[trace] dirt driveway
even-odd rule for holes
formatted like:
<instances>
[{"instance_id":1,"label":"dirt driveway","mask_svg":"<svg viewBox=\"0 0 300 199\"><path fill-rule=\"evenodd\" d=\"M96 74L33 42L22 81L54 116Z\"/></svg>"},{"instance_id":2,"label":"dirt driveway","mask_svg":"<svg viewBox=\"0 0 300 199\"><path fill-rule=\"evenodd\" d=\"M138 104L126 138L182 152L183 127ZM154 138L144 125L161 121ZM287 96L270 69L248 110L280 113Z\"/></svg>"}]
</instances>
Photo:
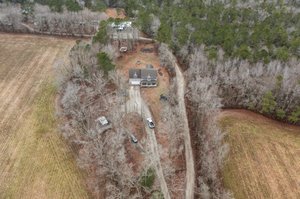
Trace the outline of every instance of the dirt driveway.
<instances>
[{"instance_id":1,"label":"dirt driveway","mask_svg":"<svg viewBox=\"0 0 300 199\"><path fill-rule=\"evenodd\" d=\"M166 181L165 180L161 164L159 152L156 138L154 129L151 129L147 126L145 126L148 138L150 142L147 142L150 144L151 152L149 155L151 155L150 159L153 161L153 164L155 168L159 183L160 183L161 190L163 194L165 199L170 199L170 196ZM127 102L127 111L130 112L136 112L140 114L141 114L142 118L147 118L151 117L152 118L151 112L150 112L149 108L143 100L140 94L140 87L138 87L130 86L129 91L129 99Z\"/></svg>"}]
</instances>

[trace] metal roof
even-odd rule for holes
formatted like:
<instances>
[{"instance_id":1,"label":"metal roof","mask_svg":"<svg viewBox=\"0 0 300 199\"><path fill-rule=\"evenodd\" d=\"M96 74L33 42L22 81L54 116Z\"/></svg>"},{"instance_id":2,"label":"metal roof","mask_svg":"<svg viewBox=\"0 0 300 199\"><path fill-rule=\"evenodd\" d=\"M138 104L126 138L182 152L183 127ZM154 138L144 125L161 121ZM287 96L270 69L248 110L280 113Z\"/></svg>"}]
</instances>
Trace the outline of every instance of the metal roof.
<instances>
[{"instance_id":1,"label":"metal roof","mask_svg":"<svg viewBox=\"0 0 300 199\"><path fill-rule=\"evenodd\" d=\"M140 79L141 77L141 69L129 69L129 78L132 79Z\"/></svg>"},{"instance_id":2,"label":"metal roof","mask_svg":"<svg viewBox=\"0 0 300 199\"><path fill-rule=\"evenodd\" d=\"M157 70L152 68L146 68L144 69L129 69L129 78L131 79L135 79L152 80L157 80Z\"/></svg>"}]
</instances>

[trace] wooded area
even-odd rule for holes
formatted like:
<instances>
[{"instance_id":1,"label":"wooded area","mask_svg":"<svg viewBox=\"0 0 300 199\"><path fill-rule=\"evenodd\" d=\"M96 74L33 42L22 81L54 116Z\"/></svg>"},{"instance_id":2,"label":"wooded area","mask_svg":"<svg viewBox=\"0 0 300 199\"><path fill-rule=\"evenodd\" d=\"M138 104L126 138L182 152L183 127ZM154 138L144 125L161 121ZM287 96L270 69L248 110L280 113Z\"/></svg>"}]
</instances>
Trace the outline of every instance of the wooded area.
<instances>
[{"instance_id":1,"label":"wooded area","mask_svg":"<svg viewBox=\"0 0 300 199\"><path fill-rule=\"evenodd\" d=\"M143 31L154 37L159 41L169 44L175 52L179 52L182 47L187 46L192 48L196 46L204 44L212 59L216 57L216 51L220 47L224 50L226 57L244 59L254 62L260 61L267 63L274 59L285 61L290 57L295 56L299 58L300 54L300 41L299 2L295 1L253 1L249 2L239 1L198 1L194 0L172 1L141 1L144 3L139 3L135 1L127 0L126 10L129 15L138 17L138 23ZM155 30L150 27L160 24L159 28Z\"/></svg>"}]
</instances>

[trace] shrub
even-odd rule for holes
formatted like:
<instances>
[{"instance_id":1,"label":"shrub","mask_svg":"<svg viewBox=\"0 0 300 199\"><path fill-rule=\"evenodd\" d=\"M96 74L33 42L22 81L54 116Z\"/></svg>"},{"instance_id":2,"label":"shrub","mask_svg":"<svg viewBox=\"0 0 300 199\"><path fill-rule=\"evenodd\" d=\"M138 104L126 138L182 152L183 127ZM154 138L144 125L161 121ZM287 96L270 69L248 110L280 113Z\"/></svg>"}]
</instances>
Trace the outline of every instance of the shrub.
<instances>
[{"instance_id":1,"label":"shrub","mask_svg":"<svg viewBox=\"0 0 300 199\"><path fill-rule=\"evenodd\" d=\"M105 52L101 52L97 54L98 62L100 66L100 69L103 70L106 75L107 75L109 71L113 70L115 67L115 66L112 62L112 61L109 57Z\"/></svg>"},{"instance_id":2,"label":"shrub","mask_svg":"<svg viewBox=\"0 0 300 199\"><path fill-rule=\"evenodd\" d=\"M277 109L276 112L276 116L281 119L285 118L286 114L284 110L280 108L281 109Z\"/></svg>"},{"instance_id":3,"label":"shrub","mask_svg":"<svg viewBox=\"0 0 300 199\"><path fill-rule=\"evenodd\" d=\"M295 123L299 122L300 120L300 106L298 106L295 111L292 112L288 119L290 122Z\"/></svg>"},{"instance_id":4,"label":"shrub","mask_svg":"<svg viewBox=\"0 0 300 199\"><path fill-rule=\"evenodd\" d=\"M215 60L217 57L217 48L213 47L209 48L206 49L206 50L208 54L208 58L211 60Z\"/></svg>"},{"instance_id":5,"label":"shrub","mask_svg":"<svg viewBox=\"0 0 300 199\"><path fill-rule=\"evenodd\" d=\"M149 168L146 172L143 173L140 179L140 184L144 187L146 187L150 189L153 186L155 178L155 172L153 168Z\"/></svg>"},{"instance_id":6,"label":"shrub","mask_svg":"<svg viewBox=\"0 0 300 199\"><path fill-rule=\"evenodd\" d=\"M169 26L162 23L159 28L158 30L157 39L159 41L164 43L171 44L171 28Z\"/></svg>"},{"instance_id":7,"label":"shrub","mask_svg":"<svg viewBox=\"0 0 300 199\"><path fill-rule=\"evenodd\" d=\"M150 13L145 11L146 12L141 12L139 15L139 17L137 23L141 28L142 31L150 35L151 33L151 27L150 29L151 24L151 20Z\"/></svg>"},{"instance_id":8,"label":"shrub","mask_svg":"<svg viewBox=\"0 0 300 199\"><path fill-rule=\"evenodd\" d=\"M262 112L265 113L272 113L275 109L277 103L276 102L272 92L270 91L269 91L265 93L262 99Z\"/></svg>"},{"instance_id":9,"label":"shrub","mask_svg":"<svg viewBox=\"0 0 300 199\"><path fill-rule=\"evenodd\" d=\"M266 64L268 64L270 61L269 53L264 49L260 49L262 50L255 50L253 55L253 59L256 63L258 61L262 61Z\"/></svg>"},{"instance_id":10,"label":"shrub","mask_svg":"<svg viewBox=\"0 0 300 199\"><path fill-rule=\"evenodd\" d=\"M96 1L95 4L92 5L91 9L94 11L104 11L107 7L107 5L102 1Z\"/></svg>"},{"instance_id":11,"label":"shrub","mask_svg":"<svg viewBox=\"0 0 300 199\"><path fill-rule=\"evenodd\" d=\"M300 38L298 37L299 38L295 38L290 42L291 50L292 52L298 56L300 56Z\"/></svg>"},{"instance_id":12,"label":"shrub","mask_svg":"<svg viewBox=\"0 0 300 199\"><path fill-rule=\"evenodd\" d=\"M48 2L47 3L52 11L58 12L62 12L63 10L63 5L64 5L63 1L59 0L51 0Z\"/></svg>"},{"instance_id":13,"label":"shrub","mask_svg":"<svg viewBox=\"0 0 300 199\"><path fill-rule=\"evenodd\" d=\"M248 46L244 44L242 44L235 52L235 56L236 56L243 59L249 59L251 57L251 53Z\"/></svg>"},{"instance_id":14,"label":"shrub","mask_svg":"<svg viewBox=\"0 0 300 199\"><path fill-rule=\"evenodd\" d=\"M79 5L77 1L71 0L66 0L66 4L65 2L67 10L75 12L77 12L81 10L82 10L81 6Z\"/></svg>"},{"instance_id":15,"label":"shrub","mask_svg":"<svg viewBox=\"0 0 300 199\"><path fill-rule=\"evenodd\" d=\"M276 54L275 55L277 59L283 61L287 61L289 57L288 49L285 47L280 47L282 48L279 48L276 50Z\"/></svg>"},{"instance_id":16,"label":"shrub","mask_svg":"<svg viewBox=\"0 0 300 199\"><path fill-rule=\"evenodd\" d=\"M98 31L94 37L93 38L93 42L99 42L103 44L106 44L108 42L107 27L108 22L106 21L101 21L100 24Z\"/></svg>"},{"instance_id":17,"label":"shrub","mask_svg":"<svg viewBox=\"0 0 300 199\"><path fill-rule=\"evenodd\" d=\"M283 76L282 75L278 75L277 77L276 75L276 87L279 88L281 87L283 79Z\"/></svg>"}]
</instances>

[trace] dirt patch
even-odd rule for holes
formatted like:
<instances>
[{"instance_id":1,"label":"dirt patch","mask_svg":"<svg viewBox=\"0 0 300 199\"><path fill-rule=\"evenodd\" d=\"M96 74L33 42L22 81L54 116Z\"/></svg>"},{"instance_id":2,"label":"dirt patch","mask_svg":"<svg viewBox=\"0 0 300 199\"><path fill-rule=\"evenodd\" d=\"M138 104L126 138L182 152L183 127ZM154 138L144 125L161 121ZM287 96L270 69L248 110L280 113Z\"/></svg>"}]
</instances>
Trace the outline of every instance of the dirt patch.
<instances>
[{"instance_id":1,"label":"dirt patch","mask_svg":"<svg viewBox=\"0 0 300 199\"><path fill-rule=\"evenodd\" d=\"M126 17L124 9L118 8L108 8L108 10L107 8L105 12L108 16L108 17L116 19L124 19Z\"/></svg>"},{"instance_id":2,"label":"dirt patch","mask_svg":"<svg viewBox=\"0 0 300 199\"><path fill-rule=\"evenodd\" d=\"M163 107L166 102L160 100L160 94L167 94L169 90L169 77L168 73L165 68L161 67L156 44L152 43L150 44L138 44L133 52L129 52L125 53L117 60L116 64L119 75L126 78L126 85L129 79L128 74L128 70L131 68L145 68L146 64L150 64L159 71L158 75L158 79L159 83L157 87L153 88L141 88L141 93L142 97L149 107L156 125L155 132L156 139L159 146L159 150L160 158L163 168L170 164L174 169L175 167L176 174L168 177L167 183L170 190L177 190L172 192L172 198L182 198L184 192L185 174L185 160L183 156L180 156L176 159L171 159L169 155L169 145L168 132L164 132L168 129L164 126L164 122L161 122L161 111ZM144 129L146 124L143 124Z\"/></svg>"},{"instance_id":3,"label":"dirt patch","mask_svg":"<svg viewBox=\"0 0 300 199\"><path fill-rule=\"evenodd\" d=\"M165 68L161 67L156 45L154 44L139 44L134 52L123 54L123 56L118 60L116 64L119 72L125 78L128 83L128 70L131 68L145 68L147 64L151 64L155 69L159 70L158 79L159 85L154 88L142 88L141 93L143 98L147 103L150 107L151 111L154 116L154 120L159 121L160 110L163 103L159 100L161 94L164 94L168 92L169 82L169 77L168 73ZM142 52L141 49L146 49L154 49L153 52L149 53Z\"/></svg>"},{"instance_id":4,"label":"dirt patch","mask_svg":"<svg viewBox=\"0 0 300 199\"><path fill-rule=\"evenodd\" d=\"M125 148L127 152L126 157L127 155L128 163L133 165L133 170L138 177L140 173L141 173L143 168L141 167L144 159L143 152L143 144L141 143L145 142L146 133L145 131L144 124L141 117L136 113L130 113L126 115L124 121L123 119L125 129L129 130L128 134L128 138L125 142ZM129 138L130 134L134 135L137 139L138 140L138 144L131 142L133 141Z\"/></svg>"},{"instance_id":5,"label":"dirt patch","mask_svg":"<svg viewBox=\"0 0 300 199\"><path fill-rule=\"evenodd\" d=\"M224 182L226 187L232 190L235 198L300 198L300 193L299 189L300 183L300 127L283 124L252 112L243 110L224 110L219 116L220 125L227 133L226 141L229 143L230 147L229 157L223 172Z\"/></svg>"}]
</instances>

